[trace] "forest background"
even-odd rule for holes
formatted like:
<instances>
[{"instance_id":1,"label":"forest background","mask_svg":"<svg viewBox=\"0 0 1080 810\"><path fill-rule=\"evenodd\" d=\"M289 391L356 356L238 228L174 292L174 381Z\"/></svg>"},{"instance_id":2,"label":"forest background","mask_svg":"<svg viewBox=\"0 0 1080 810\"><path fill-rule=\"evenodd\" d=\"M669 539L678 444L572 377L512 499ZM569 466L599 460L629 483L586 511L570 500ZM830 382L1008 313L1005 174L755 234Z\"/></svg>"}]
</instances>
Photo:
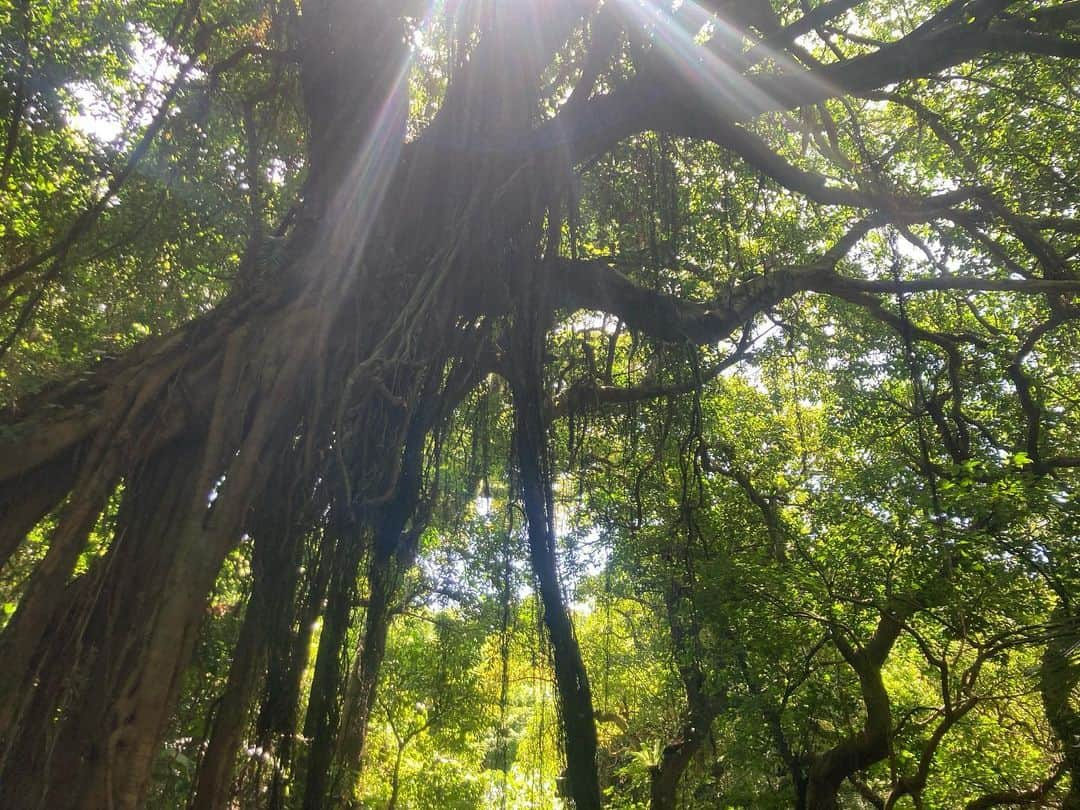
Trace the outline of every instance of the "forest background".
<instances>
[{"instance_id":1,"label":"forest background","mask_svg":"<svg viewBox=\"0 0 1080 810\"><path fill-rule=\"evenodd\" d=\"M800 808L1080 808L1080 553L1076 491L1080 461L1080 3L994 0L436 0L0 0L0 783L0 806L15 808Z\"/></svg>"}]
</instances>

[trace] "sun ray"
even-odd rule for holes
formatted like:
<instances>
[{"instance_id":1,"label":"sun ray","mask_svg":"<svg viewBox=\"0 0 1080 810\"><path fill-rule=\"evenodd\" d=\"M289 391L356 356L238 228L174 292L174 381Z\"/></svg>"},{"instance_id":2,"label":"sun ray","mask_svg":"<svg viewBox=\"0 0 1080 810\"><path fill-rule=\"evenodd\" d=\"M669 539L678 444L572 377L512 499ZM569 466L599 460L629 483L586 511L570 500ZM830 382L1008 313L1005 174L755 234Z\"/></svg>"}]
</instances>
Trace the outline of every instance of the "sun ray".
<instances>
[{"instance_id":1,"label":"sun ray","mask_svg":"<svg viewBox=\"0 0 1080 810\"><path fill-rule=\"evenodd\" d=\"M649 31L653 53L703 102L729 119L747 119L775 106L774 100L754 81L754 74L747 74L743 48L748 41L755 54L754 63L769 61L782 73L807 73L806 69L784 52L760 41L736 23L692 0L682 0L674 5L653 0L615 0L621 13L636 27ZM811 79L812 83L821 85L823 91L828 89L823 81Z\"/></svg>"}]
</instances>

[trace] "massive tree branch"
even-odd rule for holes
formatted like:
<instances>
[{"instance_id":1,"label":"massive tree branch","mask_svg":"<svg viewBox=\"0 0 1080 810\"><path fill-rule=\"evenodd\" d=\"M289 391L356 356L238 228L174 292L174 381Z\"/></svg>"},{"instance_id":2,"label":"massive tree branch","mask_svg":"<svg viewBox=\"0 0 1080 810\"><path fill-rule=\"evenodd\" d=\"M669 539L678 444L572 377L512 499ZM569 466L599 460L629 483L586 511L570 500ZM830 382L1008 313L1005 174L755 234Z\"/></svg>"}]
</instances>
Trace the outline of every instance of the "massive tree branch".
<instances>
[{"instance_id":1,"label":"massive tree branch","mask_svg":"<svg viewBox=\"0 0 1080 810\"><path fill-rule=\"evenodd\" d=\"M796 292L812 288L813 279L829 274L828 268L811 266L787 269L753 279L735 287L725 299L708 304L690 301L642 287L600 260L580 261L559 260L549 265L556 305L570 309L598 310L618 316L630 327L662 340L711 343L725 338L751 318Z\"/></svg>"},{"instance_id":2,"label":"massive tree branch","mask_svg":"<svg viewBox=\"0 0 1080 810\"><path fill-rule=\"evenodd\" d=\"M626 137L647 130L667 131L715 127L716 122L732 123L749 121L762 114L808 106L843 95L862 93L923 76L991 54L1024 54L1075 59L1080 57L1080 41L1033 33L1017 24L983 25L979 21L919 29L868 54L809 69L790 68L761 74L743 75L723 60L710 60L704 50L696 62L689 56L692 74L688 77L685 65L655 64L608 94L581 105L569 106L530 138L533 148L567 147L573 160L581 161L602 152Z\"/></svg>"},{"instance_id":3,"label":"massive tree branch","mask_svg":"<svg viewBox=\"0 0 1080 810\"><path fill-rule=\"evenodd\" d=\"M782 268L734 286L730 292L711 303L693 302L642 287L601 260L558 260L544 266L551 275L558 307L601 311L618 316L630 327L662 340L690 342L704 344L722 340L750 320L791 296L801 292L814 292L832 295L861 304L871 295L957 290L1009 292L1027 294L1080 294L1080 281L1028 279L992 279L951 276L908 280L900 282L851 278L838 273L825 263Z\"/></svg>"}]
</instances>

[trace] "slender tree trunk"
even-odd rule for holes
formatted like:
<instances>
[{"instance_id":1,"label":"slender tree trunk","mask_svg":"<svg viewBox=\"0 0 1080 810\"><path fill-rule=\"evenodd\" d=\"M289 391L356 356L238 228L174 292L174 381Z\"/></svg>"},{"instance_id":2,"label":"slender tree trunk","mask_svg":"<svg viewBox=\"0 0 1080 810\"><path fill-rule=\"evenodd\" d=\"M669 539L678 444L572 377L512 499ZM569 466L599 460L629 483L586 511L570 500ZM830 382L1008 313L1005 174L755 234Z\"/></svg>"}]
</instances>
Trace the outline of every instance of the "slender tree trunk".
<instances>
[{"instance_id":1,"label":"slender tree trunk","mask_svg":"<svg viewBox=\"0 0 1080 810\"><path fill-rule=\"evenodd\" d=\"M1080 642L1080 619L1070 613L1066 605L1062 602L1053 612L1050 625L1051 637L1043 653L1039 674L1042 699L1047 718L1062 747L1065 768L1069 774L1070 782L1068 793L1063 797L1061 807L1065 810L1080 810L1080 710L1076 697L1080 684L1080 665L1076 657L1076 649Z\"/></svg>"},{"instance_id":2,"label":"slender tree trunk","mask_svg":"<svg viewBox=\"0 0 1080 810\"><path fill-rule=\"evenodd\" d=\"M253 530L254 544L252 564L254 579L239 637L236 644L225 690L218 703L208 744L201 760L191 810L218 810L227 806L231 798L234 768L258 677L266 657L268 633L281 627L272 621L274 601L291 598L293 591L289 584L297 565L298 539L285 508L268 508L260 526Z\"/></svg>"},{"instance_id":3,"label":"slender tree trunk","mask_svg":"<svg viewBox=\"0 0 1080 810\"><path fill-rule=\"evenodd\" d=\"M278 612L278 633L272 635L264 697L257 722L257 737L263 749L271 752L274 766L268 791L267 810L282 810L285 802L285 789L293 771L294 740L299 714L301 681L308 663L311 638L329 582L332 563L336 557L333 533L325 533L322 538L315 570L311 576L306 596L297 622L293 622L293 611L283 609Z\"/></svg>"},{"instance_id":4,"label":"slender tree trunk","mask_svg":"<svg viewBox=\"0 0 1080 810\"><path fill-rule=\"evenodd\" d=\"M391 604L399 589L402 578L414 563L421 533L427 521L427 515L418 513L422 482L423 451L428 430L440 415L435 385L442 373L431 373L426 381L422 405L411 418L403 450L401 466L391 499L380 513L368 572L369 596L362 638L354 666L351 670L342 713L342 722L334 758L336 764L335 795L342 806L351 806L359 786L367 728L373 708L391 620Z\"/></svg>"},{"instance_id":5,"label":"slender tree trunk","mask_svg":"<svg viewBox=\"0 0 1080 810\"><path fill-rule=\"evenodd\" d=\"M259 666L262 642L263 602L264 596L255 590L248 602L243 623L234 651L226 687L218 702L207 746L200 762L194 798L190 810L223 810L231 799L234 768L248 710L251 693Z\"/></svg>"},{"instance_id":6,"label":"slender tree trunk","mask_svg":"<svg viewBox=\"0 0 1080 810\"><path fill-rule=\"evenodd\" d=\"M391 793L387 806L387 810L396 810L400 789L400 776L401 764L405 747L404 745L399 744L398 749L396 753L394 767L392 776Z\"/></svg>"},{"instance_id":7,"label":"slender tree trunk","mask_svg":"<svg viewBox=\"0 0 1080 810\"><path fill-rule=\"evenodd\" d=\"M699 624L692 604L683 605L686 585L680 582L678 572L673 572L671 580L664 593L664 598L670 635L687 702L688 718L682 726L679 739L667 745L662 752L660 760L651 772L650 795L650 810L676 810L679 784L688 766L707 739L722 699L708 694L704 675L698 662ZM691 616L683 615L689 609Z\"/></svg>"},{"instance_id":8,"label":"slender tree trunk","mask_svg":"<svg viewBox=\"0 0 1080 810\"><path fill-rule=\"evenodd\" d=\"M546 436L542 414L542 389L537 354L543 348L530 341L526 346L523 375L514 384L516 445L523 503L527 518L530 556L539 587L545 624L551 637L556 680L562 709L568 777L576 810L594 810L602 805L597 770L597 735L590 686L581 653L564 600L556 559L553 512L544 459L546 455Z\"/></svg>"},{"instance_id":9,"label":"slender tree trunk","mask_svg":"<svg viewBox=\"0 0 1080 810\"><path fill-rule=\"evenodd\" d=\"M303 801L303 810L320 810L326 806L330 797L332 757L338 726L338 696L341 683L341 655L356 594L356 585L360 560L364 547L359 530L354 527L342 531L338 544L319 643L303 734L312 741L308 753Z\"/></svg>"},{"instance_id":10,"label":"slender tree trunk","mask_svg":"<svg viewBox=\"0 0 1080 810\"><path fill-rule=\"evenodd\" d=\"M0 783L0 805L13 796L34 797L35 802L43 787L36 778L26 778L38 769L56 735L56 708L59 697L75 687L66 668L52 665L52 652L69 656L72 664L76 666L82 622L66 619L79 614L75 607L86 598L87 589L96 579L96 568L68 585L58 597L63 606L58 610L59 619L45 634L48 655L44 650L35 665L38 673L33 689L20 696L13 695L10 699L17 702L18 727L14 729L11 739L5 742L0 768L4 775Z\"/></svg>"},{"instance_id":11,"label":"slender tree trunk","mask_svg":"<svg viewBox=\"0 0 1080 810\"><path fill-rule=\"evenodd\" d=\"M362 638L350 676L342 711L343 722L334 759L337 763L338 775L335 792L342 806L351 806L361 776L363 755L370 715L375 701L379 673L385 656L386 643L391 620L390 603L396 589L391 581L396 576L386 561L373 557L369 570L369 593Z\"/></svg>"},{"instance_id":12,"label":"slender tree trunk","mask_svg":"<svg viewBox=\"0 0 1080 810\"><path fill-rule=\"evenodd\" d=\"M36 688L42 664L43 645L50 642L48 630L60 621L65 602L56 598L57 594L63 593L93 527L106 504L115 482L116 470L111 469L89 477L78 498L69 503L62 513L45 556L30 578L15 613L0 635L0 736L6 749L13 744L13 738L20 726L20 712Z\"/></svg>"}]
</instances>

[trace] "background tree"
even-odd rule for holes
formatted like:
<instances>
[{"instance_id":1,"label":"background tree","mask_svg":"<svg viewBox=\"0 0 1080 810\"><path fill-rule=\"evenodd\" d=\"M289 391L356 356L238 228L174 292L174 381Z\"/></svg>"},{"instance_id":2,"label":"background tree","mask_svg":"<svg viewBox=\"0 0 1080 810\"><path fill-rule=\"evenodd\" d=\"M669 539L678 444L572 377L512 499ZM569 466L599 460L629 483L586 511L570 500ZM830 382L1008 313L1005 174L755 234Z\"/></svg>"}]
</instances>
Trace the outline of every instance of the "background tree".
<instances>
[{"instance_id":1,"label":"background tree","mask_svg":"<svg viewBox=\"0 0 1080 810\"><path fill-rule=\"evenodd\" d=\"M1077 275L1076 189L1080 10L1071 2L829 0L821 3L475 0L459 3L233 0L81 5L15 2L1 10L0 384L9 403L0 425L0 551L5 623L0 635L0 802L13 807L255 806L320 808L374 801L572 802L576 805L983 806L1076 803L1075 534ZM476 783L411 759L471 747L485 722L496 736L469 764ZM497 659L498 689L482 691L478 648ZM445 653L445 668L417 652L426 643ZM613 656L614 609L627 626ZM403 793L402 772L431 779Z\"/></svg>"}]
</instances>

